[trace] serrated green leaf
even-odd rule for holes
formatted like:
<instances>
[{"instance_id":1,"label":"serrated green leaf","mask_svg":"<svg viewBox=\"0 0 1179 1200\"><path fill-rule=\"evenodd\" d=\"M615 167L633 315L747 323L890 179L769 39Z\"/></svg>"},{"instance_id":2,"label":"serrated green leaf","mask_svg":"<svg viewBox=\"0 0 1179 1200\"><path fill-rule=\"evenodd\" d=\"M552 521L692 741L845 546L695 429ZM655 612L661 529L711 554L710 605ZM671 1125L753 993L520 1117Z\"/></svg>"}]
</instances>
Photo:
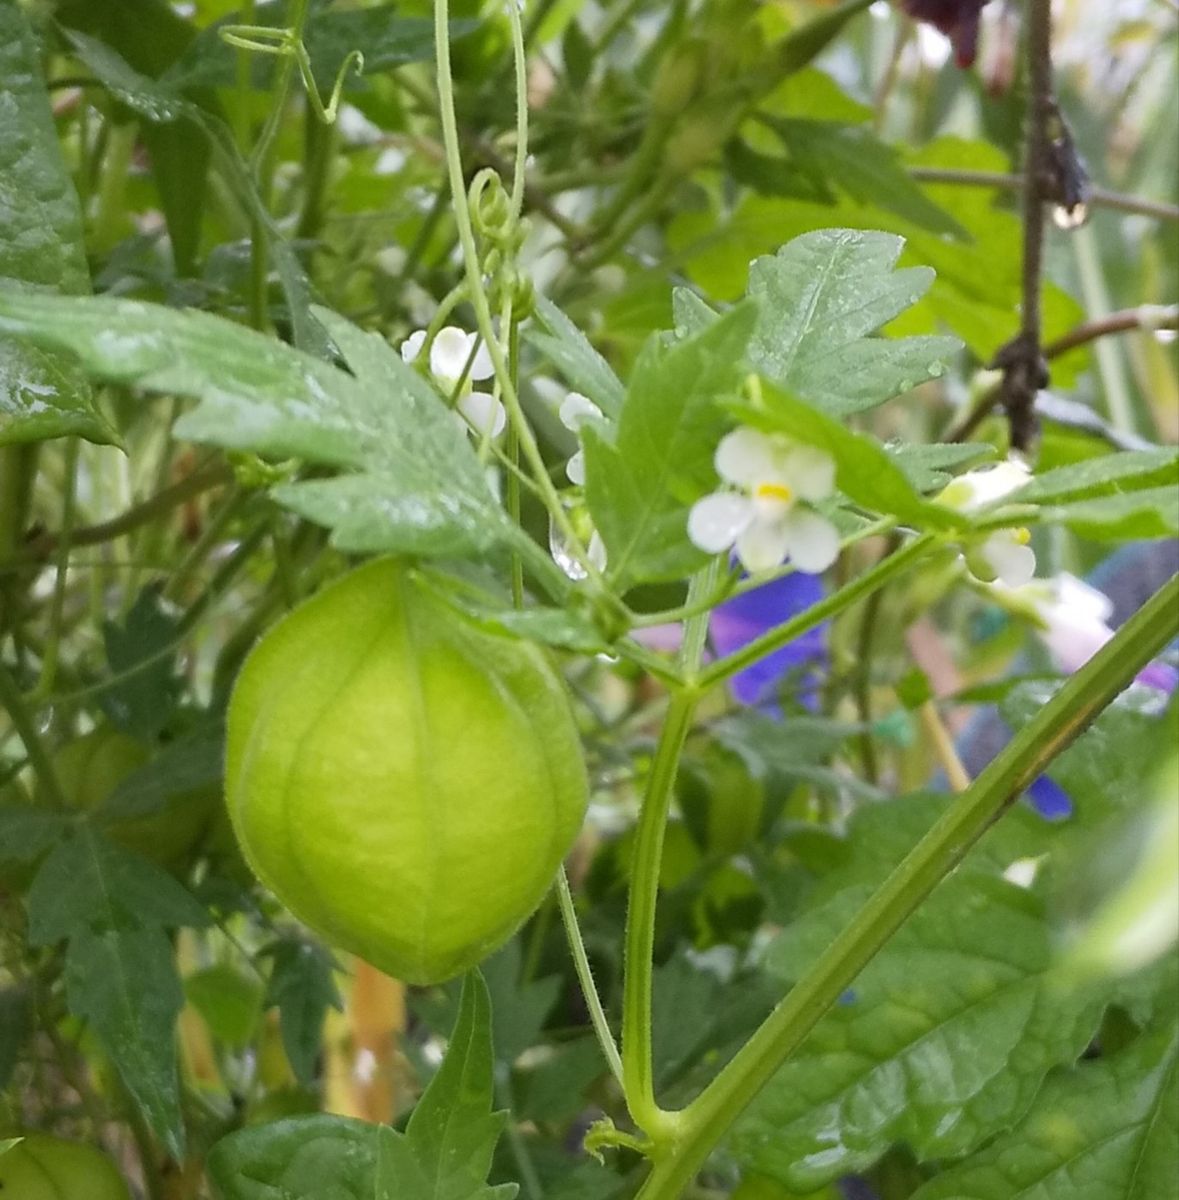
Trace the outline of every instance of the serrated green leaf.
<instances>
[{"instance_id":1,"label":"serrated green leaf","mask_svg":"<svg viewBox=\"0 0 1179 1200\"><path fill-rule=\"evenodd\" d=\"M960 515L942 506L928 502L917 492L906 474L882 445L869 435L856 433L811 404L804 402L768 383L761 388L761 402L755 406L743 402L730 407L745 421L767 431L783 433L792 440L815 446L829 453L836 462L836 485L847 497L871 511L890 515L920 528L952 528L963 520Z\"/></svg>"},{"instance_id":2,"label":"serrated green leaf","mask_svg":"<svg viewBox=\"0 0 1179 1200\"><path fill-rule=\"evenodd\" d=\"M603 357L597 352L583 333L557 306L543 296L537 296L535 317L542 329L530 324L525 331L525 340L553 363L561 372L569 386L591 399L608 418L617 417L623 403L624 387Z\"/></svg>"},{"instance_id":3,"label":"serrated green leaf","mask_svg":"<svg viewBox=\"0 0 1179 1200\"><path fill-rule=\"evenodd\" d=\"M329 1008L340 1009L341 1003L334 979L335 964L329 952L318 944L303 938L293 936L280 939L267 948L265 955L273 960L265 1003L278 1006L283 1046L296 1077L302 1082L309 1083L316 1078L316 1065L321 1050L323 1023Z\"/></svg>"},{"instance_id":4,"label":"serrated green leaf","mask_svg":"<svg viewBox=\"0 0 1179 1200\"><path fill-rule=\"evenodd\" d=\"M926 494L940 490L951 481L954 468L977 463L995 456L994 446L983 443L913 445L889 442L885 444L885 449L901 469L916 490Z\"/></svg>"},{"instance_id":5,"label":"serrated green leaf","mask_svg":"<svg viewBox=\"0 0 1179 1200\"><path fill-rule=\"evenodd\" d=\"M103 634L108 666L114 681L99 691L100 702L114 726L142 740L151 740L165 727L174 710L180 686L176 676L175 659L179 617L161 601L162 585L154 584L143 589L121 623L110 620L103 622Z\"/></svg>"},{"instance_id":6,"label":"serrated green leaf","mask_svg":"<svg viewBox=\"0 0 1179 1200\"><path fill-rule=\"evenodd\" d=\"M1136 1041L1118 1054L1050 1077L1023 1123L963 1163L950 1168L915 1192L912 1200L1161 1200L1175 1193L1175 1171L1179 1156L1179 1031L1173 1021Z\"/></svg>"},{"instance_id":7,"label":"serrated green leaf","mask_svg":"<svg viewBox=\"0 0 1179 1200\"><path fill-rule=\"evenodd\" d=\"M1168 538L1179 535L1179 506L1176 486L1148 487L1138 490L1057 505L1045 505L1039 509L1036 519L1039 523L1051 525L1066 525L1080 535L1094 540L1119 542Z\"/></svg>"},{"instance_id":8,"label":"serrated green leaf","mask_svg":"<svg viewBox=\"0 0 1179 1200\"><path fill-rule=\"evenodd\" d=\"M1054 962L1052 935L1039 897L1004 880L1001 873L1014 859L1044 854L1052 830L1031 812L1012 812L940 887L854 982L845 999L824 1018L794 1058L780 1070L738 1126L732 1148L747 1165L800 1191L817 1187L839 1175L872 1165L896 1142L906 1143L920 1160L960 1156L1007 1127L1027 1110L1049 1069L1075 1061L1096 1029L1102 1003L1088 989L1064 989L1050 972ZM817 886L803 914L768 951L768 966L784 980L797 980L945 805L945 798L925 796L871 806L858 812L849 834L850 858Z\"/></svg>"},{"instance_id":9,"label":"serrated green leaf","mask_svg":"<svg viewBox=\"0 0 1179 1200\"><path fill-rule=\"evenodd\" d=\"M69 1010L94 1029L134 1099L171 1155L181 1156L184 1149L184 1125L180 1110L179 1083L175 1039L175 1020L185 1002L169 938L161 928L85 930L72 936L66 952L65 975Z\"/></svg>"},{"instance_id":10,"label":"serrated green leaf","mask_svg":"<svg viewBox=\"0 0 1179 1200\"><path fill-rule=\"evenodd\" d=\"M1025 486L1007 496L1007 503L1053 503L1057 505L1102 497L1110 497L1140 490L1179 486L1179 451L1161 448L1148 451L1129 451L1099 456L1048 471L1038 475Z\"/></svg>"},{"instance_id":11,"label":"serrated green leaf","mask_svg":"<svg viewBox=\"0 0 1179 1200\"><path fill-rule=\"evenodd\" d=\"M606 547L610 577L628 583L675 578L704 561L704 555L687 539L687 517L691 504L716 480L711 461L718 441L731 421L721 402L734 394L742 379L745 351L757 315L752 305L735 308L695 336L674 341L658 335L649 340L634 368L614 438L594 424L583 429L587 469L586 500Z\"/></svg>"},{"instance_id":12,"label":"serrated green leaf","mask_svg":"<svg viewBox=\"0 0 1179 1200\"><path fill-rule=\"evenodd\" d=\"M366 356L358 361L359 378L266 336L210 314L126 301L56 297L0 289L0 327L76 353L93 377L198 399L203 402L177 422L180 436L282 459L295 456L357 472L331 479L281 485L274 493L282 504L332 529L335 543L346 550L393 550L429 556L483 552L512 532L469 441L425 380L387 349L375 373L374 343L357 330L345 337L342 317L331 321L336 340L365 345Z\"/></svg>"},{"instance_id":13,"label":"serrated green leaf","mask_svg":"<svg viewBox=\"0 0 1179 1200\"><path fill-rule=\"evenodd\" d=\"M759 258L751 265L747 295L759 301L759 318L749 349L749 361L764 377L834 416L863 411L944 373L944 363L960 349L956 339L941 337L892 339L870 336L921 298L935 278L929 268L894 269L904 241L893 235L846 229L822 229L795 239L771 257Z\"/></svg>"},{"instance_id":14,"label":"serrated green leaf","mask_svg":"<svg viewBox=\"0 0 1179 1200\"><path fill-rule=\"evenodd\" d=\"M492 1112L494 1082L490 998L481 976L476 970L465 976L457 1020L442 1064L413 1111L404 1135L388 1129L381 1132L376 1194L382 1200L398 1200L406 1195L429 1200L509 1200L517 1194L516 1184L487 1187L486 1178L506 1114Z\"/></svg>"},{"instance_id":15,"label":"serrated green leaf","mask_svg":"<svg viewBox=\"0 0 1179 1200\"><path fill-rule=\"evenodd\" d=\"M0 276L75 292L89 292L89 277L82 242L82 215L73 186L62 160L37 46L22 10L13 4L0 5ZM104 443L119 441L117 435L95 407L85 376L67 359L0 336L0 445L73 435Z\"/></svg>"},{"instance_id":16,"label":"serrated green leaf","mask_svg":"<svg viewBox=\"0 0 1179 1200\"><path fill-rule=\"evenodd\" d=\"M62 841L42 863L27 895L29 942L35 946L48 945L77 934L108 929L145 929L208 925L208 913L174 877L140 856L120 848L86 823L78 824L73 835Z\"/></svg>"}]
</instances>

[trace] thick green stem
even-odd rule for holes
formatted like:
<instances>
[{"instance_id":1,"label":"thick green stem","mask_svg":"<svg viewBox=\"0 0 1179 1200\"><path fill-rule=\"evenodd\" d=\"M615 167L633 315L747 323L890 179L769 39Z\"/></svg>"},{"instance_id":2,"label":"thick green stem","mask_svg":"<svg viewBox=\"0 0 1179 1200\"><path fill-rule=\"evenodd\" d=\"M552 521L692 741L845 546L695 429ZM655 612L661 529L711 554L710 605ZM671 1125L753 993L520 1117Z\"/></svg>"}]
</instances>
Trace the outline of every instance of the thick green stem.
<instances>
[{"instance_id":1,"label":"thick green stem","mask_svg":"<svg viewBox=\"0 0 1179 1200\"><path fill-rule=\"evenodd\" d=\"M672 1139L679 1117L659 1108L654 1091L652 1044L653 959L656 911L664 839L671 797L681 754L702 690L690 686L682 687L673 694L651 768L635 837L625 937L622 1048L623 1083L628 1107L634 1121L656 1144ZM708 630L708 614L703 612L686 621L679 665L684 675L690 677L698 668ZM692 580L689 602L714 591L721 561L717 560Z\"/></svg>"},{"instance_id":2,"label":"thick green stem","mask_svg":"<svg viewBox=\"0 0 1179 1200\"><path fill-rule=\"evenodd\" d=\"M622 1033L622 1064L627 1105L636 1124L654 1139L660 1138L668 1114L660 1109L655 1099L652 1058L652 967L658 887L665 831L671 796L681 753L700 695L695 690L682 690L672 699L651 769L635 839L625 941L625 976Z\"/></svg>"},{"instance_id":3,"label":"thick green stem","mask_svg":"<svg viewBox=\"0 0 1179 1200\"><path fill-rule=\"evenodd\" d=\"M735 1119L801 1043L855 977L996 820L1043 771L1132 681L1137 673L1179 633L1179 576L1174 577L1026 724L969 787L949 804L942 817L898 866L720 1074L680 1116L681 1124L673 1151L657 1161L637 1200L677 1200Z\"/></svg>"}]
</instances>

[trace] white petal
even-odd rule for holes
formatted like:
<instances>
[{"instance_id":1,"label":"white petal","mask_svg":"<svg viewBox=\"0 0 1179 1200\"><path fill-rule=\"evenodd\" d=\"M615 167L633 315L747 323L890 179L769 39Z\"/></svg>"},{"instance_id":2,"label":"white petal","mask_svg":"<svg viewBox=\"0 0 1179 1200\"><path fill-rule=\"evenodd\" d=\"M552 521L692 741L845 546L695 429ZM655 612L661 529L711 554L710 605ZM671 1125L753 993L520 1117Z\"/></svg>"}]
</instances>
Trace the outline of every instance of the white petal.
<instances>
[{"instance_id":1,"label":"white petal","mask_svg":"<svg viewBox=\"0 0 1179 1200\"><path fill-rule=\"evenodd\" d=\"M565 468L566 474L571 483L580 486L585 484L585 456L583 450L579 450L570 457Z\"/></svg>"},{"instance_id":2,"label":"white petal","mask_svg":"<svg viewBox=\"0 0 1179 1200\"><path fill-rule=\"evenodd\" d=\"M419 355L426 338L426 330L415 330L400 346L400 352L403 359L406 363L413 363Z\"/></svg>"},{"instance_id":3,"label":"white petal","mask_svg":"<svg viewBox=\"0 0 1179 1200\"><path fill-rule=\"evenodd\" d=\"M1082 613L1093 619L1104 623L1109 621L1114 611L1114 603L1106 594L1068 573L1060 573L1051 582L1059 605L1069 613L1078 614Z\"/></svg>"},{"instance_id":4,"label":"white petal","mask_svg":"<svg viewBox=\"0 0 1179 1200\"><path fill-rule=\"evenodd\" d=\"M576 433L588 421L602 419L602 413L599 407L586 397L578 392L570 392L561 404L558 413L559 418L564 428Z\"/></svg>"},{"instance_id":5,"label":"white petal","mask_svg":"<svg viewBox=\"0 0 1179 1200\"><path fill-rule=\"evenodd\" d=\"M471 337L462 330L453 326L446 326L439 331L430 347L430 368L432 373L439 382L446 386L452 386L462 377L471 349Z\"/></svg>"},{"instance_id":6,"label":"white petal","mask_svg":"<svg viewBox=\"0 0 1179 1200\"><path fill-rule=\"evenodd\" d=\"M1024 586L1034 578L1036 566L1035 554L1031 547L1018 539L1014 530L999 530L989 536L980 548L981 555L994 574L1010 587Z\"/></svg>"},{"instance_id":7,"label":"white petal","mask_svg":"<svg viewBox=\"0 0 1179 1200\"><path fill-rule=\"evenodd\" d=\"M472 346L477 340L478 344L469 375L470 379L474 381L483 381L494 377L494 366L486 343L475 335L471 335L468 347L468 356Z\"/></svg>"},{"instance_id":8,"label":"white petal","mask_svg":"<svg viewBox=\"0 0 1179 1200\"><path fill-rule=\"evenodd\" d=\"M718 553L732 546L737 538L753 519L752 502L746 497L738 494L718 492L707 495L693 505L688 517L688 535L693 544L707 553Z\"/></svg>"},{"instance_id":9,"label":"white petal","mask_svg":"<svg viewBox=\"0 0 1179 1200\"><path fill-rule=\"evenodd\" d=\"M506 424L506 413L503 405L494 397L487 393L471 391L458 399L457 408L480 436L486 434L490 426L490 436L495 437L502 433Z\"/></svg>"},{"instance_id":10,"label":"white petal","mask_svg":"<svg viewBox=\"0 0 1179 1200\"><path fill-rule=\"evenodd\" d=\"M790 537L785 521L764 520L755 520L737 537L736 550L739 559L747 571L754 574L771 569L781 564L786 559Z\"/></svg>"},{"instance_id":11,"label":"white petal","mask_svg":"<svg viewBox=\"0 0 1179 1200\"><path fill-rule=\"evenodd\" d=\"M835 462L831 455L816 447L799 445L791 448L785 457L784 468L791 488L800 499L814 502L825 499L834 492L836 471Z\"/></svg>"},{"instance_id":12,"label":"white petal","mask_svg":"<svg viewBox=\"0 0 1179 1200\"><path fill-rule=\"evenodd\" d=\"M749 427L739 427L723 437L718 445L714 458L714 464L719 475L724 481L749 488L758 482L769 479L776 480L779 474L775 462L777 447L769 436Z\"/></svg>"},{"instance_id":13,"label":"white petal","mask_svg":"<svg viewBox=\"0 0 1179 1200\"><path fill-rule=\"evenodd\" d=\"M828 519L809 509L795 508L784 521L789 541L789 556L791 561L799 570L814 574L820 573L832 565L838 556L840 547L840 537L837 529Z\"/></svg>"},{"instance_id":14,"label":"white petal","mask_svg":"<svg viewBox=\"0 0 1179 1200\"><path fill-rule=\"evenodd\" d=\"M973 512L996 502L1021 488L1030 481L1030 473L1027 465L1017 459L1010 459L988 468L982 468L968 472L956 479L944 490L939 498L943 503L964 512Z\"/></svg>"}]
</instances>

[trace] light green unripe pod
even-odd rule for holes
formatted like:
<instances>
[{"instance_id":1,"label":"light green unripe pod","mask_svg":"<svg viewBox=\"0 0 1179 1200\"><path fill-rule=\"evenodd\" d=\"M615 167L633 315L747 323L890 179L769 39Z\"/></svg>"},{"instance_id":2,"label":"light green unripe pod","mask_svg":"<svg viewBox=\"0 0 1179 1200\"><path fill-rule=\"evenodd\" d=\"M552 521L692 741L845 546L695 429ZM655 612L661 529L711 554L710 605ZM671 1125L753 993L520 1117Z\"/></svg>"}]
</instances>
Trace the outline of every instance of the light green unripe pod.
<instances>
[{"instance_id":1,"label":"light green unripe pod","mask_svg":"<svg viewBox=\"0 0 1179 1200\"><path fill-rule=\"evenodd\" d=\"M329 586L280 621L249 655L236 685L229 710L226 791L230 817L246 858L257 875L293 913L332 942L407 983L433 983L458 975L497 948L540 903L581 825L589 791L579 739L562 681L537 646L485 633L466 622L396 560L372 561Z\"/></svg>"},{"instance_id":2,"label":"light green unripe pod","mask_svg":"<svg viewBox=\"0 0 1179 1200\"><path fill-rule=\"evenodd\" d=\"M13 1200L131 1200L128 1188L112 1162L98 1150L88 1145L61 1139L45 1134L26 1134L18 1144L0 1156L0 1195Z\"/></svg>"}]
</instances>

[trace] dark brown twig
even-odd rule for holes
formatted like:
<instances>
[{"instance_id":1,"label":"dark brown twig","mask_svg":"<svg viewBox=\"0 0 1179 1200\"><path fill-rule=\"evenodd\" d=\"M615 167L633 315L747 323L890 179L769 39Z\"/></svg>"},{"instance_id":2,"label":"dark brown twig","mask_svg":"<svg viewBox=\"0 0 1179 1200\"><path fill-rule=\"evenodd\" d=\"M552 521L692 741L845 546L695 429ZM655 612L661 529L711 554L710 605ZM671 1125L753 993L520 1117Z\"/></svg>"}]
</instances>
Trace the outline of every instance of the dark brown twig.
<instances>
[{"instance_id":1,"label":"dark brown twig","mask_svg":"<svg viewBox=\"0 0 1179 1200\"><path fill-rule=\"evenodd\" d=\"M1059 120L1052 88L1051 37L1051 0L1029 0L1027 33L1028 89L1023 204L1023 246L1021 328L1017 335L997 352L993 365L1004 372L997 397L1009 416L1011 449L1026 453L1031 449L1037 435L1037 420L1034 412L1036 395L1050 380L1041 345L1042 336L1041 305L1045 223L1044 205L1049 191L1048 178L1054 167L1054 142L1050 133L1050 123Z\"/></svg>"},{"instance_id":2,"label":"dark brown twig","mask_svg":"<svg viewBox=\"0 0 1179 1200\"><path fill-rule=\"evenodd\" d=\"M1138 308L1117 311L1102 318L1083 323L1066 334L1043 347L1043 357L1049 361L1103 337L1136 330L1179 329L1179 305L1162 306L1146 305ZM942 436L948 442L965 442L1000 401L1002 389L995 387L984 393L970 410Z\"/></svg>"}]
</instances>

